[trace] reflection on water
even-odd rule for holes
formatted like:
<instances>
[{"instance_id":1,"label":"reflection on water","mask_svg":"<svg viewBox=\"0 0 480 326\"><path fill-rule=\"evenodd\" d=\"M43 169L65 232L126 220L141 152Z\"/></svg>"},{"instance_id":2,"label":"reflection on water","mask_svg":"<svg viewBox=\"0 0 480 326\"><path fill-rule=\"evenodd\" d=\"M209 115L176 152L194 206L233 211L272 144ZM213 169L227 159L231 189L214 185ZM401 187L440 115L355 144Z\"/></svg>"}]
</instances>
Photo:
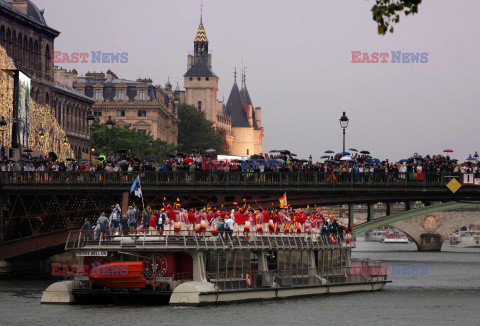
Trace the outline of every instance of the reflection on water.
<instances>
[{"instance_id":1,"label":"reflection on water","mask_svg":"<svg viewBox=\"0 0 480 326\"><path fill-rule=\"evenodd\" d=\"M417 252L414 244L383 244L358 241L357 247L353 253L354 258L381 260L397 271L389 277L394 283L388 284L382 292L326 296L203 307L173 307L165 306L153 307L133 306L127 307L105 306L53 306L40 304L41 292L53 281L0 281L0 325L80 325L84 324L103 325L247 325L283 325L300 324L325 325L477 325L480 318L480 248L453 248L445 244L442 252ZM427 267L427 273L420 273L417 266Z\"/></svg>"}]
</instances>

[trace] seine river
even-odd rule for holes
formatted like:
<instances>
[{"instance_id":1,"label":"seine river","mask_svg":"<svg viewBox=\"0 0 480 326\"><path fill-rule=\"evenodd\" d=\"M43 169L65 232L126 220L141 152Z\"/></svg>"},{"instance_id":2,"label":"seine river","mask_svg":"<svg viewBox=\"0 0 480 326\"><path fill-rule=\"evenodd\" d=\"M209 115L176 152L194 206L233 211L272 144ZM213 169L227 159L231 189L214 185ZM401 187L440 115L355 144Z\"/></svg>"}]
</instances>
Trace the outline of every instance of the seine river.
<instances>
[{"instance_id":1,"label":"seine river","mask_svg":"<svg viewBox=\"0 0 480 326\"><path fill-rule=\"evenodd\" d=\"M365 258L381 260L390 265L391 279L394 283L388 284L381 292L325 296L206 307L174 307L162 306L158 307L140 306L127 307L123 306L62 306L40 305L41 292L53 281L0 281L0 325L187 325L206 325L210 326L225 325L374 325L480 325L480 249L456 249L444 244L444 251L437 253L416 253L414 245L368 243L359 241L353 254L354 258Z\"/></svg>"}]
</instances>

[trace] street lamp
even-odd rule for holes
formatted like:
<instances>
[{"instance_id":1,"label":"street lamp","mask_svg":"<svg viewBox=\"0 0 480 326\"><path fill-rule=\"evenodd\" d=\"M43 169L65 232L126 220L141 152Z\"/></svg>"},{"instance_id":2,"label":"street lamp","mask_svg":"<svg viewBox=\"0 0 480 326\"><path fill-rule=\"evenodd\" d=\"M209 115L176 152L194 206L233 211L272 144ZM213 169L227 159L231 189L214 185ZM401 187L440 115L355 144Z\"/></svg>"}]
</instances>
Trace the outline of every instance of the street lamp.
<instances>
[{"instance_id":1,"label":"street lamp","mask_svg":"<svg viewBox=\"0 0 480 326\"><path fill-rule=\"evenodd\" d=\"M342 116L339 121L340 121L340 125L343 130L343 149L342 156L346 155L345 154L345 137L346 131L345 131L348 125L349 121L348 117L346 116L346 112L344 111Z\"/></svg>"},{"instance_id":2,"label":"street lamp","mask_svg":"<svg viewBox=\"0 0 480 326\"><path fill-rule=\"evenodd\" d=\"M4 131L5 133L7 123L3 115L2 118L0 122L0 130L2 133L2 146L4 146Z\"/></svg>"},{"instance_id":3,"label":"street lamp","mask_svg":"<svg viewBox=\"0 0 480 326\"><path fill-rule=\"evenodd\" d=\"M111 145L111 130L114 124L114 122L111 118L111 116L109 116L107 122L106 122L109 132L108 131L109 135L109 140L108 153L110 153Z\"/></svg>"},{"instance_id":4,"label":"street lamp","mask_svg":"<svg viewBox=\"0 0 480 326\"><path fill-rule=\"evenodd\" d=\"M39 138L43 140L45 137L45 135L43 131L41 131L39 135L41 137Z\"/></svg>"},{"instance_id":5,"label":"street lamp","mask_svg":"<svg viewBox=\"0 0 480 326\"><path fill-rule=\"evenodd\" d=\"M68 146L68 142L66 136L63 141L63 145L66 146Z\"/></svg>"},{"instance_id":6,"label":"street lamp","mask_svg":"<svg viewBox=\"0 0 480 326\"><path fill-rule=\"evenodd\" d=\"M93 143L92 136L92 127L95 120L95 118L92 113L90 109L87 114L87 121L89 126L90 136L90 149L89 162L91 166L92 160L92 147Z\"/></svg>"},{"instance_id":7,"label":"street lamp","mask_svg":"<svg viewBox=\"0 0 480 326\"><path fill-rule=\"evenodd\" d=\"M312 163L312 159L313 159L311 154L310 153L309 160L310 165Z\"/></svg>"}]
</instances>

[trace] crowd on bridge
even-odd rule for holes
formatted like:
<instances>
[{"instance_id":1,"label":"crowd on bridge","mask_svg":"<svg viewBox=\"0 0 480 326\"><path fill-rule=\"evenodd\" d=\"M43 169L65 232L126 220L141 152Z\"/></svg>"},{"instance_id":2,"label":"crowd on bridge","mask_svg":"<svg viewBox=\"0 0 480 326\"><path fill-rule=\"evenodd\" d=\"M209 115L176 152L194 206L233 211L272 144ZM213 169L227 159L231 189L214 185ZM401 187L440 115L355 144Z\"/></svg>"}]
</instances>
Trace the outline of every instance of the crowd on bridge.
<instances>
[{"instance_id":1,"label":"crowd on bridge","mask_svg":"<svg viewBox=\"0 0 480 326\"><path fill-rule=\"evenodd\" d=\"M112 206L109 217L103 212L93 225L87 217L81 229L86 239L91 239L93 229L93 240L107 239L114 235L130 235L149 234L158 235L167 232L174 234L181 232L186 232L190 235L195 234L229 236L234 232L244 234L252 232L262 233L266 232L273 233L306 233L317 232L327 235L333 234L342 236L351 233L351 229L336 220L333 215L324 216L318 209L264 209L260 207L254 209L247 205L229 210L206 207L199 209L184 209L178 203L171 205L164 205L158 209L153 209L149 206L141 211L134 205L128 207L127 212L123 215L119 204Z\"/></svg>"},{"instance_id":2,"label":"crowd on bridge","mask_svg":"<svg viewBox=\"0 0 480 326\"><path fill-rule=\"evenodd\" d=\"M425 174L455 174L469 172L478 173L478 153L463 162L450 158L448 154L422 156L416 153L409 158L393 162L388 159L382 160L373 157L366 151L359 153L340 153L323 156L323 161L317 162L306 160L297 159L295 154L288 151L273 151L260 155L254 155L249 158L229 158L220 160L212 153L201 154L198 150L189 154L185 153L170 154L167 160L160 162L154 162L148 158L139 158L127 151L120 153L111 153L107 156L103 156L101 161L95 159L95 164L87 160L76 161L75 159L68 159L63 163L48 157L33 158L25 157L16 162L12 161L0 161L0 171L25 171L82 172L116 172L120 174L137 174L141 172L184 172L184 174L207 171L219 172L270 173L280 172L308 174L313 172L330 174L334 180L342 176L355 174L355 180L364 180L363 175L369 174L388 175L390 181L407 180L422 180Z\"/></svg>"}]
</instances>

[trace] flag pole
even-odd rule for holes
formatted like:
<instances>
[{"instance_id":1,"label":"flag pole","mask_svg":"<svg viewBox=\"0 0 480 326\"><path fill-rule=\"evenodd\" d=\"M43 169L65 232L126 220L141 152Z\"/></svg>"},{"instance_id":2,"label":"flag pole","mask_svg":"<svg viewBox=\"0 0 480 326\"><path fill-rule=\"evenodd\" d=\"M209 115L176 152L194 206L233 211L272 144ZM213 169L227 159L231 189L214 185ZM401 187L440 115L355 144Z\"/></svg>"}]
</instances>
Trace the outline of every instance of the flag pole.
<instances>
[{"instance_id":1,"label":"flag pole","mask_svg":"<svg viewBox=\"0 0 480 326\"><path fill-rule=\"evenodd\" d=\"M142 202L143 210L145 213L145 208L143 196L143 189L141 192L141 196ZM137 176L139 181L139 186L141 190L141 188L140 175Z\"/></svg>"}]
</instances>

